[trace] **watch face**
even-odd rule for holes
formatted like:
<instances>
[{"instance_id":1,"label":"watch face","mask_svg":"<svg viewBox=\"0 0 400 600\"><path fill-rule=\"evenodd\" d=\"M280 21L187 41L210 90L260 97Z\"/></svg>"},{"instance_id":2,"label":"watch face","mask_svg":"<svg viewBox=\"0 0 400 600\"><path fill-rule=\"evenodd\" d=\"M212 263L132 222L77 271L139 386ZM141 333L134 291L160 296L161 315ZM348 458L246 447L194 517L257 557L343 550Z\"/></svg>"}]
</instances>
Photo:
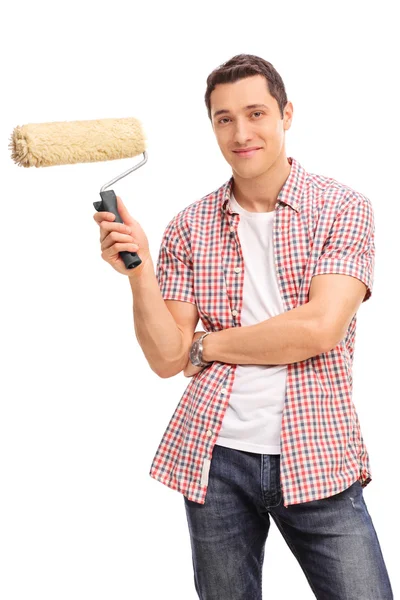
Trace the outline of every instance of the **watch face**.
<instances>
[{"instance_id":1,"label":"watch face","mask_svg":"<svg viewBox=\"0 0 400 600\"><path fill-rule=\"evenodd\" d=\"M199 362L197 357L198 349L198 343L196 342L195 341L190 350L190 359L193 365L198 366L198 362Z\"/></svg>"}]
</instances>

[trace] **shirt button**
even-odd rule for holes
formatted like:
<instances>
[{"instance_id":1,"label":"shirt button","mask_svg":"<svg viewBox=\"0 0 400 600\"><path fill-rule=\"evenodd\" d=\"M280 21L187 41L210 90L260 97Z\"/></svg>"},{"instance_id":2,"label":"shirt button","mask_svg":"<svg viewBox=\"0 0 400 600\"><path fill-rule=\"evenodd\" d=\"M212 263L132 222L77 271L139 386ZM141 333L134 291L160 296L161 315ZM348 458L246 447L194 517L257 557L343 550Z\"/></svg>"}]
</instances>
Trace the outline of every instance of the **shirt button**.
<instances>
[{"instance_id":1,"label":"shirt button","mask_svg":"<svg viewBox=\"0 0 400 600\"><path fill-rule=\"evenodd\" d=\"M233 316L237 316L238 315L238 311L237 310L233 310L232 313Z\"/></svg>"},{"instance_id":2,"label":"shirt button","mask_svg":"<svg viewBox=\"0 0 400 600\"><path fill-rule=\"evenodd\" d=\"M232 225L229 229L230 232L234 232L235 230L235 229Z\"/></svg>"},{"instance_id":3,"label":"shirt button","mask_svg":"<svg viewBox=\"0 0 400 600\"><path fill-rule=\"evenodd\" d=\"M221 391L222 394L226 394L228 392L227 388L222 388Z\"/></svg>"},{"instance_id":4,"label":"shirt button","mask_svg":"<svg viewBox=\"0 0 400 600\"><path fill-rule=\"evenodd\" d=\"M209 437L213 436L212 435L212 431L211 430L207 430L206 435Z\"/></svg>"},{"instance_id":5,"label":"shirt button","mask_svg":"<svg viewBox=\"0 0 400 600\"><path fill-rule=\"evenodd\" d=\"M237 267L233 269L235 270L234 271L237 273L239 273L241 271L241 267Z\"/></svg>"}]
</instances>

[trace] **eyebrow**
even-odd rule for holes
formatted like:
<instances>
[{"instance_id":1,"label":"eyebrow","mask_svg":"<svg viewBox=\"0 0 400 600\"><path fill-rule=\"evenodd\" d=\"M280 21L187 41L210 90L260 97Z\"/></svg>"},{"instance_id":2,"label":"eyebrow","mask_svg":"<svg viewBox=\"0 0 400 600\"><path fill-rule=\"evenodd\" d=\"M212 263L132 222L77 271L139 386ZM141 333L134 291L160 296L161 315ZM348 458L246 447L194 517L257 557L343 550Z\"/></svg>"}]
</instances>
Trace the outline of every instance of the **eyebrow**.
<instances>
[{"instance_id":1,"label":"eyebrow","mask_svg":"<svg viewBox=\"0 0 400 600\"><path fill-rule=\"evenodd\" d=\"M269 112L269 107L264 104L252 104L244 107L243 110L251 109L255 108L262 107L268 110ZM229 110L225 109L220 109L222 110L219 110L214 113L214 118L219 115L229 113Z\"/></svg>"}]
</instances>

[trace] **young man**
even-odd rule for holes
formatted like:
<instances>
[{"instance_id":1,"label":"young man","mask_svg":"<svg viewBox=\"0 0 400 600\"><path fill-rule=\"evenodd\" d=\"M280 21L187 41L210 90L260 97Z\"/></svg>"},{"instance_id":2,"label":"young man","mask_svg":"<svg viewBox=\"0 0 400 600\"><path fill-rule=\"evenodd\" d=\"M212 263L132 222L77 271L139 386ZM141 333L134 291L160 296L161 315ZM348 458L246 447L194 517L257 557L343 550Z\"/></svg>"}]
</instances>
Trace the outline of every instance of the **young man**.
<instances>
[{"instance_id":1,"label":"young man","mask_svg":"<svg viewBox=\"0 0 400 600\"><path fill-rule=\"evenodd\" d=\"M165 378L183 371L192 378L168 425L152 463L150 476L183 494L191 541L195 587L201 600L261 600L264 548L272 518L300 565L316 598L327 600L391 600L393 593L377 536L363 497L363 489L371 480L369 458L352 398L352 369L357 309L371 296L375 256L373 208L368 198L334 179L306 172L299 162L285 153L285 134L292 124L293 106L287 99L283 80L270 63L253 55L237 55L208 76L205 103L218 144L232 171L232 177L218 189L182 210L167 226L160 249L156 277L149 255L143 232L135 222L139 256L147 257L142 270L130 278L134 300L134 317L138 340L153 370ZM200 317L206 332L194 332Z\"/></svg>"},{"instance_id":2,"label":"young man","mask_svg":"<svg viewBox=\"0 0 400 600\"><path fill-rule=\"evenodd\" d=\"M157 451L149 475L184 494L191 541L196 589L201 600L260 599L264 549L271 515L304 572L317 599L373 600L394 598L378 539L361 491L371 480L369 460L352 399L352 366L357 310L371 295L375 252L373 208L368 198L330 178L307 173L298 162L285 156L285 135L293 119L293 104L287 101L284 84L272 65L257 57L243 55L231 59L207 78L206 105L219 148L232 169L233 177L226 185L180 212L167 229L158 261L158 277L162 294L189 338L198 313L207 332L201 353L195 343L185 374L199 373L188 386ZM180 312L182 303L188 303L188 312Z\"/></svg>"}]
</instances>

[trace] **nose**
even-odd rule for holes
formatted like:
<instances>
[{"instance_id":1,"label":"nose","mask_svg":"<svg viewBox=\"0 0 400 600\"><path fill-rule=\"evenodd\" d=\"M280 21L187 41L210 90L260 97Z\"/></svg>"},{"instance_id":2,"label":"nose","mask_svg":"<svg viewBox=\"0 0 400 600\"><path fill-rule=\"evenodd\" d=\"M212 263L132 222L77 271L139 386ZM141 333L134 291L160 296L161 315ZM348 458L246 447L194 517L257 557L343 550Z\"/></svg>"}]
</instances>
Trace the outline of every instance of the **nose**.
<instances>
[{"instance_id":1,"label":"nose","mask_svg":"<svg viewBox=\"0 0 400 600\"><path fill-rule=\"evenodd\" d=\"M235 143L239 146L243 146L251 140L253 136L252 128L250 124L245 121L238 118L235 125L234 134L234 139Z\"/></svg>"}]
</instances>

